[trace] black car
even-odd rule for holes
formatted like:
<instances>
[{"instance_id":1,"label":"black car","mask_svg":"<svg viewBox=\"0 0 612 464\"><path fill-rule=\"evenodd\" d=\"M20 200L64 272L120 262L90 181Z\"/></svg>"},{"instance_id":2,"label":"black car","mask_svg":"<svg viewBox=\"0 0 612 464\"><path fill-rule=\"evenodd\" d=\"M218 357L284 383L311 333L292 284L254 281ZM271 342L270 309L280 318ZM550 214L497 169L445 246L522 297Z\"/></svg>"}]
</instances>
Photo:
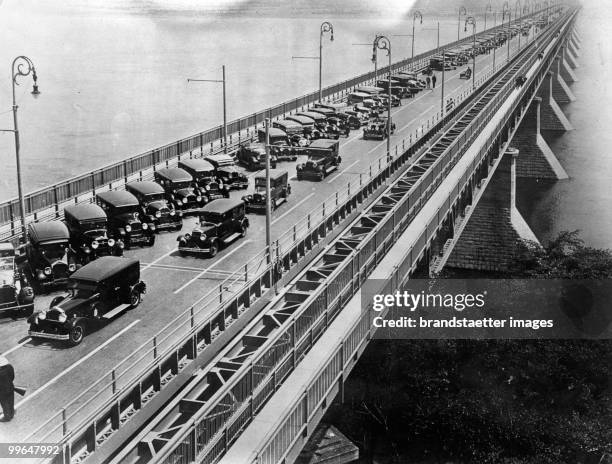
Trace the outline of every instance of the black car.
<instances>
[{"instance_id":1,"label":"black car","mask_svg":"<svg viewBox=\"0 0 612 464\"><path fill-rule=\"evenodd\" d=\"M82 267L71 276L68 282L69 295L53 298L48 310L36 311L27 319L30 325L29 334L32 338L38 338L67 341L71 345L78 345L82 341L85 334L99 327L124 310L138 306L146 289L145 283L140 280L140 263L138 259L106 256L98 259Z\"/></svg>"},{"instance_id":2,"label":"black car","mask_svg":"<svg viewBox=\"0 0 612 464\"><path fill-rule=\"evenodd\" d=\"M249 170L257 170L264 169L266 164L265 157L266 159L266 150L265 143L259 142L251 142L241 145L237 153L237 161ZM277 160L275 155L271 151L270 156L270 165L272 168L276 168Z\"/></svg>"},{"instance_id":3,"label":"black car","mask_svg":"<svg viewBox=\"0 0 612 464\"><path fill-rule=\"evenodd\" d=\"M116 240L122 240L126 249L134 245L142 245L153 246L155 242L155 225L151 222L147 222L147 217L142 217L140 205L137 198L128 191L113 191L103 192L96 195L96 203L106 212L108 219L108 228L111 235Z\"/></svg>"},{"instance_id":4,"label":"black car","mask_svg":"<svg viewBox=\"0 0 612 464\"><path fill-rule=\"evenodd\" d=\"M10 243L4 242L0 244L0 314L4 314L16 311L24 312L32 309L34 300L34 291L28 284L26 276L19 270L16 260L16 252L14 246Z\"/></svg>"},{"instance_id":5,"label":"black car","mask_svg":"<svg viewBox=\"0 0 612 464\"><path fill-rule=\"evenodd\" d=\"M123 254L124 243L120 240L116 240L108 237L107 222L107 216L103 209L99 206L95 204L79 204L65 207L64 212L64 221L69 230L70 236L70 245L78 263L82 265L87 263L101 256L109 256L107 255L120 256Z\"/></svg>"},{"instance_id":6,"label":"black car","mask_svg":"<svg viewBox=\"0 0 612 464\"><path fill-rule=\"evenodd\" d=\"M270 170L270 186L271 208L274 210L286 201L291 191L291 187L288 183L288 172L284 170ZM255 177L255 190L253 194L247 195L242 198L246 205L246 213L252 212L262 214L266 213L266 175Z\"/></svg>"},{"instance_id":7,"label":"black car","mask_svg":"<svg viewBox=\"0 0 612 464\"><path fill-rule=\"evenodd\" d=\"M246 235L249 222L245 215L245 204L242 200L228 199L220 199L205 206L202 211L198 225L191 233L177 238L180 255L191 254L203 254L213 258L221 248Z\"/></svg>"},{"instance_id":8,"label":"black car","mask_svg":"<svg viewBox=\"0 0 612 464\"><path fill-rule=\"evenodd\" d=\"M44 287L64 284L71 273L75 271L77 267L75 257L71 254L69 241L70 237L68 229L64 223L59 221L48 221L50 222L33 223L28 226L28 241L25 247L25 254L27 258L27 263L26 267L36 283Z\"/></svg>"},{"instance_id":9,"label":"black car","mask_svg":"<svg viewBox=\"0 0 612 464\"><path fill-rule=\"evenodd\" d=\"M332 172L336 170L341 162L341 158L339 154L339 143L337 140L323 139L313 141L308 150L308 159L306 163L297 165L297 180L321 180Z\"/></svg>"},{"instance_id":10,"label":"black car","mask_svg":"<svg viewBox=\"0 0 612 464\"><path fill-rule=\"evenodd\" d=\"M157 232L167 229L181 230L183 224L182 211L175 209L175 207L167 201L165 191L160 185L152 181L144 181L140 182L133 182L126 185L126 190L136 197L140 203L142 215L147 223L153 223Z\"/></svg>"},{"instance_id":11,"label":"black car","mask_svg":"<svg viewBox=\"0 0 612 464\"><path fill-rule=\"evenodd\" d=\"M206 202L206 200L193 185L194 181L192 176L186 171L180 168L166 168L155 171L154 175L155 181L163 187L166 193L167 199L174 205L175 209L180 210L185 214L197 213Z\"/></svg>"},{"instance_id":12,"label":"black car","mask_svg":"<svg viewBox=\"0 0 612 464\"><path fill-rule=\"evenodd\" d=\"M221 198L229 198L231 189L217 178L214 166L209 162L202 159L187 159L179 161L178 167L189 173L194 178L194 186L202 197L206 199L206 202Z\"/></svg>"},{"instance_id":13,"label":"black car","mask_svg":"<svg viewBox=\"0 0 612 464\"><path fill-rule=\"evenodd\" d=\"M289 127L299 127L299 132L294 130L291 138L284 130L279 127L272 127L268 129L268 134L271 152L276 158L277 161L296 161L298 152L295 146L306 146L307 140L304 136L304 131L302 125L297 122L289 120L282 120L277 123L284 123L283 127L287 127L288 122L293 125ZM266 138L266 129L258 129L258 141L265 144Z\"/></svg>"},{"instance_id":14,"label":"black car","mask_svg":"<svg viewBox=\"0 0 612 464\"><path fill-rule=\"evenodd\" d=\"M231 189L247 189L249 182L248 177L241 172L236 168L234 159L232 156L224 154L208 155L204 159L212 164L215 168L217 178L225 185L229 185Z\"/></svg>"}]
</instances>

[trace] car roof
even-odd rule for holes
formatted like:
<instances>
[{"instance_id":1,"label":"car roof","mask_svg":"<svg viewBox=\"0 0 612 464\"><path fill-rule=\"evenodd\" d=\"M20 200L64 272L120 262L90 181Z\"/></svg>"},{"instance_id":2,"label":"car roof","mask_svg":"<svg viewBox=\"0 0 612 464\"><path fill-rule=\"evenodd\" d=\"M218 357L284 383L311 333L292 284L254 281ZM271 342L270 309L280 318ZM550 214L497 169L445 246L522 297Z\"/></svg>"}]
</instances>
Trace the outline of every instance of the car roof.
<instances>
[{"instance_id":1,"label":"car roof","mask_svg":"<svg viewBox=\"0 0 612 464\"><path fill-rule=\"evenodd\" d=\"M138 182L132 182L127 184L126 187L128 189L144 195L151 194L164 193L163 187L157 183L152 181L140 181Z\"/></svg>"},{"instance_id":2,"label":"car roof","mask_svg":"<svg viewBox=\"0 0 612 464\"><path fill-rule=\"evenodd\" d=\"M309 111L307 111L303 112L297 113L297 115L306 116L311 118L315 120L316 121L323 119L325 119L325 117L323 114Z\"/></svg>"},{"instance_id":3,"label":"car roof","mask_svg":"<svg viewBox=\"0 0 612 464\"><path fill-rule=\"evenodd\" d=\"M241 199L224 198L221 199L217 199L209 203L203 207L201 211L206 212L223 213L245 203Z\"/></svg>"},{"instance_id":4,"label":"car roof","mask_svg":"<svg viewBox=\"0 0 612 464\"><path fill-rule=\"evenodd\" d=\"M317 139L310 144L309 148L329 148L335 145L336 145L340 143L336 140L330 139Z\"/></svg>"},{"instance_id":5,"label":"car roof","mask_svg":"<svg viewBox=\"0 0 612 464\"><path fill-rule=\"evenodd\" d=\"M310 112L315 112L326 115L327 116L332 115L336 113L335 110L328 108L315 108L317 107L310 109Z\"/></svg>"},{"instance_id":6,"label":"car roof","mask_svg":"<svg viewBox=\"0 0 612 464\"><path fill-rule=\"evenodd\" d=\"M193 181L192 176L188 172L183 169L179 168L162 168L164 169L157 170L156 174L169 180L174 182L189 181Z\"/></svg>"},{"instance_id":7,"label":"car roof","mask_svg":"<svg viewBox=\"0 0 612 464\"><path fill-rule=\"evenodd\" d=\"M355 93L364 93L375 92L379 92L379 93L384 91L384 88L379 87L375 86L360 86L355 89Z\"/></svg>"},{"instance_id":8,"label":"car roof","mask_svg":"<svg viewBox=\"0 0 612 464\"><path fill-rule=\"evenodd\" d=\"M105 280L121 271L122 271L134 265L139 266L139 260L135 258L130 258L110 256L103 256L87 264L76 271L71 275L71 279L88 281L97 283Z\"/></svg>"},{"instance_id":9,"label":"car roof","mask_svg":"<svg viewBox=\"0 0 612 464\"><path fill-rule=\"evenodd\" d=\"M193 170L197 172L205 172L214 170L214 166L209 162L203 159L187 159L179 161L179 168L186 167Z\"/></svg>"},{"instance_id":10,"label":"car roof","mask_svg":"<svg viewBox=\"0 0 612 464\"><path fill-rule=\"evenodd\" d=\"M97 197L106 202L116 207L129 206L139 205L137 198L132 194L126 191L122 190L117 190L113 191L110 191L98 193Z\"/></svg>"},{"instance_id":11,"label":"car roof","mask_svg":"<svg viewBox=\"0 0 612 464\"><path fill-rule=\"evenodd\" d=\"M230 155L224 154L216 154L212 155L207 155L204 159L210 162L214 162L219 164L220 166L226 164L231 165L235 164L234 160Z\"/></svg>"},{"instance_id":12,"label":"car roof","mask_svg":"<svg viewBox=\"0 0 612 464\"><path fill-rule=\"evenodd\" d=\"M286 170L278 169L269 169L271 181L272 180L276 180L281 178L284 176L288 175L288 173ZM260 175L256 176L256 179L265 179L265 174Z\"/></svg>"},{"instance_id":13,"label":"car roof","mask_svg":"<svg viewBox=\"0 0 612 464\"><path fill-rule=\"evenodd\" d=\"M269 133L270 137L287 137L287 135L282 129L275 127L270 127L269 129ZM286 122L292 124L284 124L286 125L290 125L295 127L297 126L301 126L297 123L293 121L287 121L283 120L281 121L277 121L277 123L282 124ZM259 129L259 133L261 133L265 134L266 130L264 129Z\"/></svg>"},{"instance_id":14,"label":"car roof","mask_svg":"<svg viewBox=\"0 0 612 464\"><path fill-rule=\"evenodd\" d=\"M69 239L69 232L65 224L60 221L49 221L45 222L33 223L28 226L28 233L31 241L35 243L46 242L57 242L64 241Z\"/></svg>"},{"instance_id":15,"label":"car roof","mask_svg":"<svg viewBox=\"0 0 612 464\"><path fill-rule=\"evenodd\" d=\"M297 115L291 115L286 118L292 120L293 120L301 124L314 124L314 119L310 117L296 114Z\"/></svg>"},{"instance_id":16,"label":"car roof","mask_svg":"<svg viewBox=\"0 0 612 464\"><path fill-rule=\"evenodd\" d=\"M64 214L72 217L78 221L83 221L97 219L107 219L107 216L103 209L97 205L92 203L87 204L69 205L64 208Z\"/></svg>"},{"instance_id":17,"label":"car roof","mask_svg":"<svg viewBox=\"0 0 612 464\"><path fill-rule=\"evenodd\" d=\"M349 96L354 95L360 97L370 97L370 94L368 93L356 91L350 93Z\"/></svg>"}]
</instances>

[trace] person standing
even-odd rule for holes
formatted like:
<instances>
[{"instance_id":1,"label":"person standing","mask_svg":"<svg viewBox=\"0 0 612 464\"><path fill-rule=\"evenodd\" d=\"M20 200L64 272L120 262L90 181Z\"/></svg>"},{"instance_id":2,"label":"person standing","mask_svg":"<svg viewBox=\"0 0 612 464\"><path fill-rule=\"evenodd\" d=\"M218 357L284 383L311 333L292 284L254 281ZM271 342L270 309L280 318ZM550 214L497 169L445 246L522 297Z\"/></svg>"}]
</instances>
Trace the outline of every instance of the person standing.
<instances>
[{"instance_id":1,"label":"person standing","mask_svg":"<svg viewBox=\"0 0 612 464\"><path fill-rule=\"evenodd\" d=\"M429 76L427 76L426 79L427 88L429 89L430 88L430 84L431 80Z\"/></svg>"},{"instance_id":2,"label":"person standing","mask_svg":"<svg viewBox=\"0 0 612 464\"><path fill-rule=\"evenodd\" d=\"M432 88L435 88L437 79L435 73L432 76Z\"/></svg>"},{"instance_id":3,"label":"person standing","mask_svg":"<svg viewBox=\"0 0 612 464\"><path fill-rule=\"evenodd\" d=\"M4 417L2 420L5 422L11 421L15 413L14 406L14 368L4 356L0 356L0 404L2 408Z\"/></svg>"}]
</instances>

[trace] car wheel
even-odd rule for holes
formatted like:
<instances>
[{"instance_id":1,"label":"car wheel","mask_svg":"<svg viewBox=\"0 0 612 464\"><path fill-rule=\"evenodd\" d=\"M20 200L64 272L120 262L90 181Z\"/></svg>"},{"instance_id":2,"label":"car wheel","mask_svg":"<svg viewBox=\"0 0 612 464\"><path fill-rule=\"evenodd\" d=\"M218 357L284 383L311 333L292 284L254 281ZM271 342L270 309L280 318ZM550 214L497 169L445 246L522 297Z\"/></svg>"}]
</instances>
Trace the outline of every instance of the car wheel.
<instances>
[{"instance_id":1,"label":"car wheel","mask_svg":"<svg viewBox=\"0 0 612 464\"><path fill-rule=\"evenodd\" d=\"M245 225L241 225L240 228L240 237L243 238L246 236L246 229Z\"/></svg>"},{"instance_id":2,"label":"car wheel","mask_svg":"<svg viewBox=\"0 0 612 464\"><path fill-rule=\"evenodd\" d=\"M325 176L324 173L320 173L319 176L318 175L320 181L322 181L323 180Z\"/></svg>"},{"instance_id":3,"label":"car wheel","mask_svg":"<svg viewBox=\"0 0 612 464\"><path fill-rule=\"evenodd\" d=\"M79 322L74 325L70 330L69 335L69 343L71 346L75 346L81 343L84 337L85 333L85 329L83 324Z\"/></svg>"},{"instance_id":4,"label":"car wheel","mask_svg":"<svg viewBox=\"0 0 612 464\"><path fill-rule=\"evenodd\" d=\"M147 246L151 246L150 247L154 245L155 243L155 235L151 235L148 242L147 241Z\"/></svg>"},{"instance_id":5,"label":"car wheel","mask_svg":"<svg viewBox=\"0 0 612 464\"><path fill-rule=\"evenodd\" d=\"M183 225L182 223L178 225L175 228L176 231L180 231L182 229Z\"/></svg>"},{"instance_id":6,"label":"car wheel","mask_svg":"<svg viewBox=\"0 0 612 464\"><path fill-rule=\"evenodd\" d=\"M210 257L213 257L217 255L219 247L217 242L215 241L214 240L211 244L210 249Z\"/></svg>"},{"instance_id":7,"label":"car wheel","mask_svg":"<svg viewBox=\"0 0 612 464\"><path fill-rule=\"evenodd\" d=\"M141 293L135 288L131 290L130 295L130 301L131 309L135 308L140 304L141 300Z\"/></svg>"}]
</instances>

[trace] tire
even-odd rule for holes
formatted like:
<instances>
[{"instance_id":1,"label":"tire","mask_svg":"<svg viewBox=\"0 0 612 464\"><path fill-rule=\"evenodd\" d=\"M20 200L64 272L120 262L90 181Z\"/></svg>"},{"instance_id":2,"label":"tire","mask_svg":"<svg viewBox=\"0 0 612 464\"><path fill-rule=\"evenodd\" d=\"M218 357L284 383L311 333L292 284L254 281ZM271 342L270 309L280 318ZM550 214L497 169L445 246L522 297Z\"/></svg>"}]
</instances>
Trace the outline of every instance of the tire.
<instances>
[{"instance_id":1,"label":"tire","mask_svg":"<svg viewBox=\"0 0 612 464\"><path fill-rule=\"evenodd\" d=\"M70 329L68 342L71 346L75 346L80 344L83 339L85 334L85 330L84 325L80 322L78 322Z\"/></svg>"},{"instance_id":2,"label":"tire","mask_svg":"<svg viewBox=\"0 0 612 464\"><path fill-rule=\"evenodd\" d=\"M180 231L182 229L183 225L182 223L178 225L175 228L176 231Z\"/></svg>"},{"instance_id":3,"label":"tire","mask_svg":"<svg viewBox=\"0 0 612 464\"><path fill-rule=\"evenodd\" d=\"M209 253L210 257L215 257L217 254L219 250L219 246L217 241L213 241L211 244Z\"/></svg>"},{"instance_id":4,"label":"tire","mask_svg":"<svg viewBox=\"0 0 612 464\"><path fill-rule=\"evenodd\" d=\"M240 234L240 238L244 238L246 236L246 232L247 230L244 224L241 225Z\"/></svg>"},{"instance_id":5,"label":"tire","mask_svg":"<svg viewBox=\"0 0 612 464\"><path fill-rule=\"evenodd\" d=\"M133 287L130 293L130 301L131 309L133 309L139 306L142 297L140 291Z\"/></svg>"},{"instance_id":6,"label":"tire","mask_svg":"<svg viewBox=\"0 0 612 464\"><path fill-rule=\"evenodd\" d=\"M155 235L151 235L148 242L147 241L147 246L151 247L154 246L156 238L155 239Z\"/></svg>"}]
</instances>

